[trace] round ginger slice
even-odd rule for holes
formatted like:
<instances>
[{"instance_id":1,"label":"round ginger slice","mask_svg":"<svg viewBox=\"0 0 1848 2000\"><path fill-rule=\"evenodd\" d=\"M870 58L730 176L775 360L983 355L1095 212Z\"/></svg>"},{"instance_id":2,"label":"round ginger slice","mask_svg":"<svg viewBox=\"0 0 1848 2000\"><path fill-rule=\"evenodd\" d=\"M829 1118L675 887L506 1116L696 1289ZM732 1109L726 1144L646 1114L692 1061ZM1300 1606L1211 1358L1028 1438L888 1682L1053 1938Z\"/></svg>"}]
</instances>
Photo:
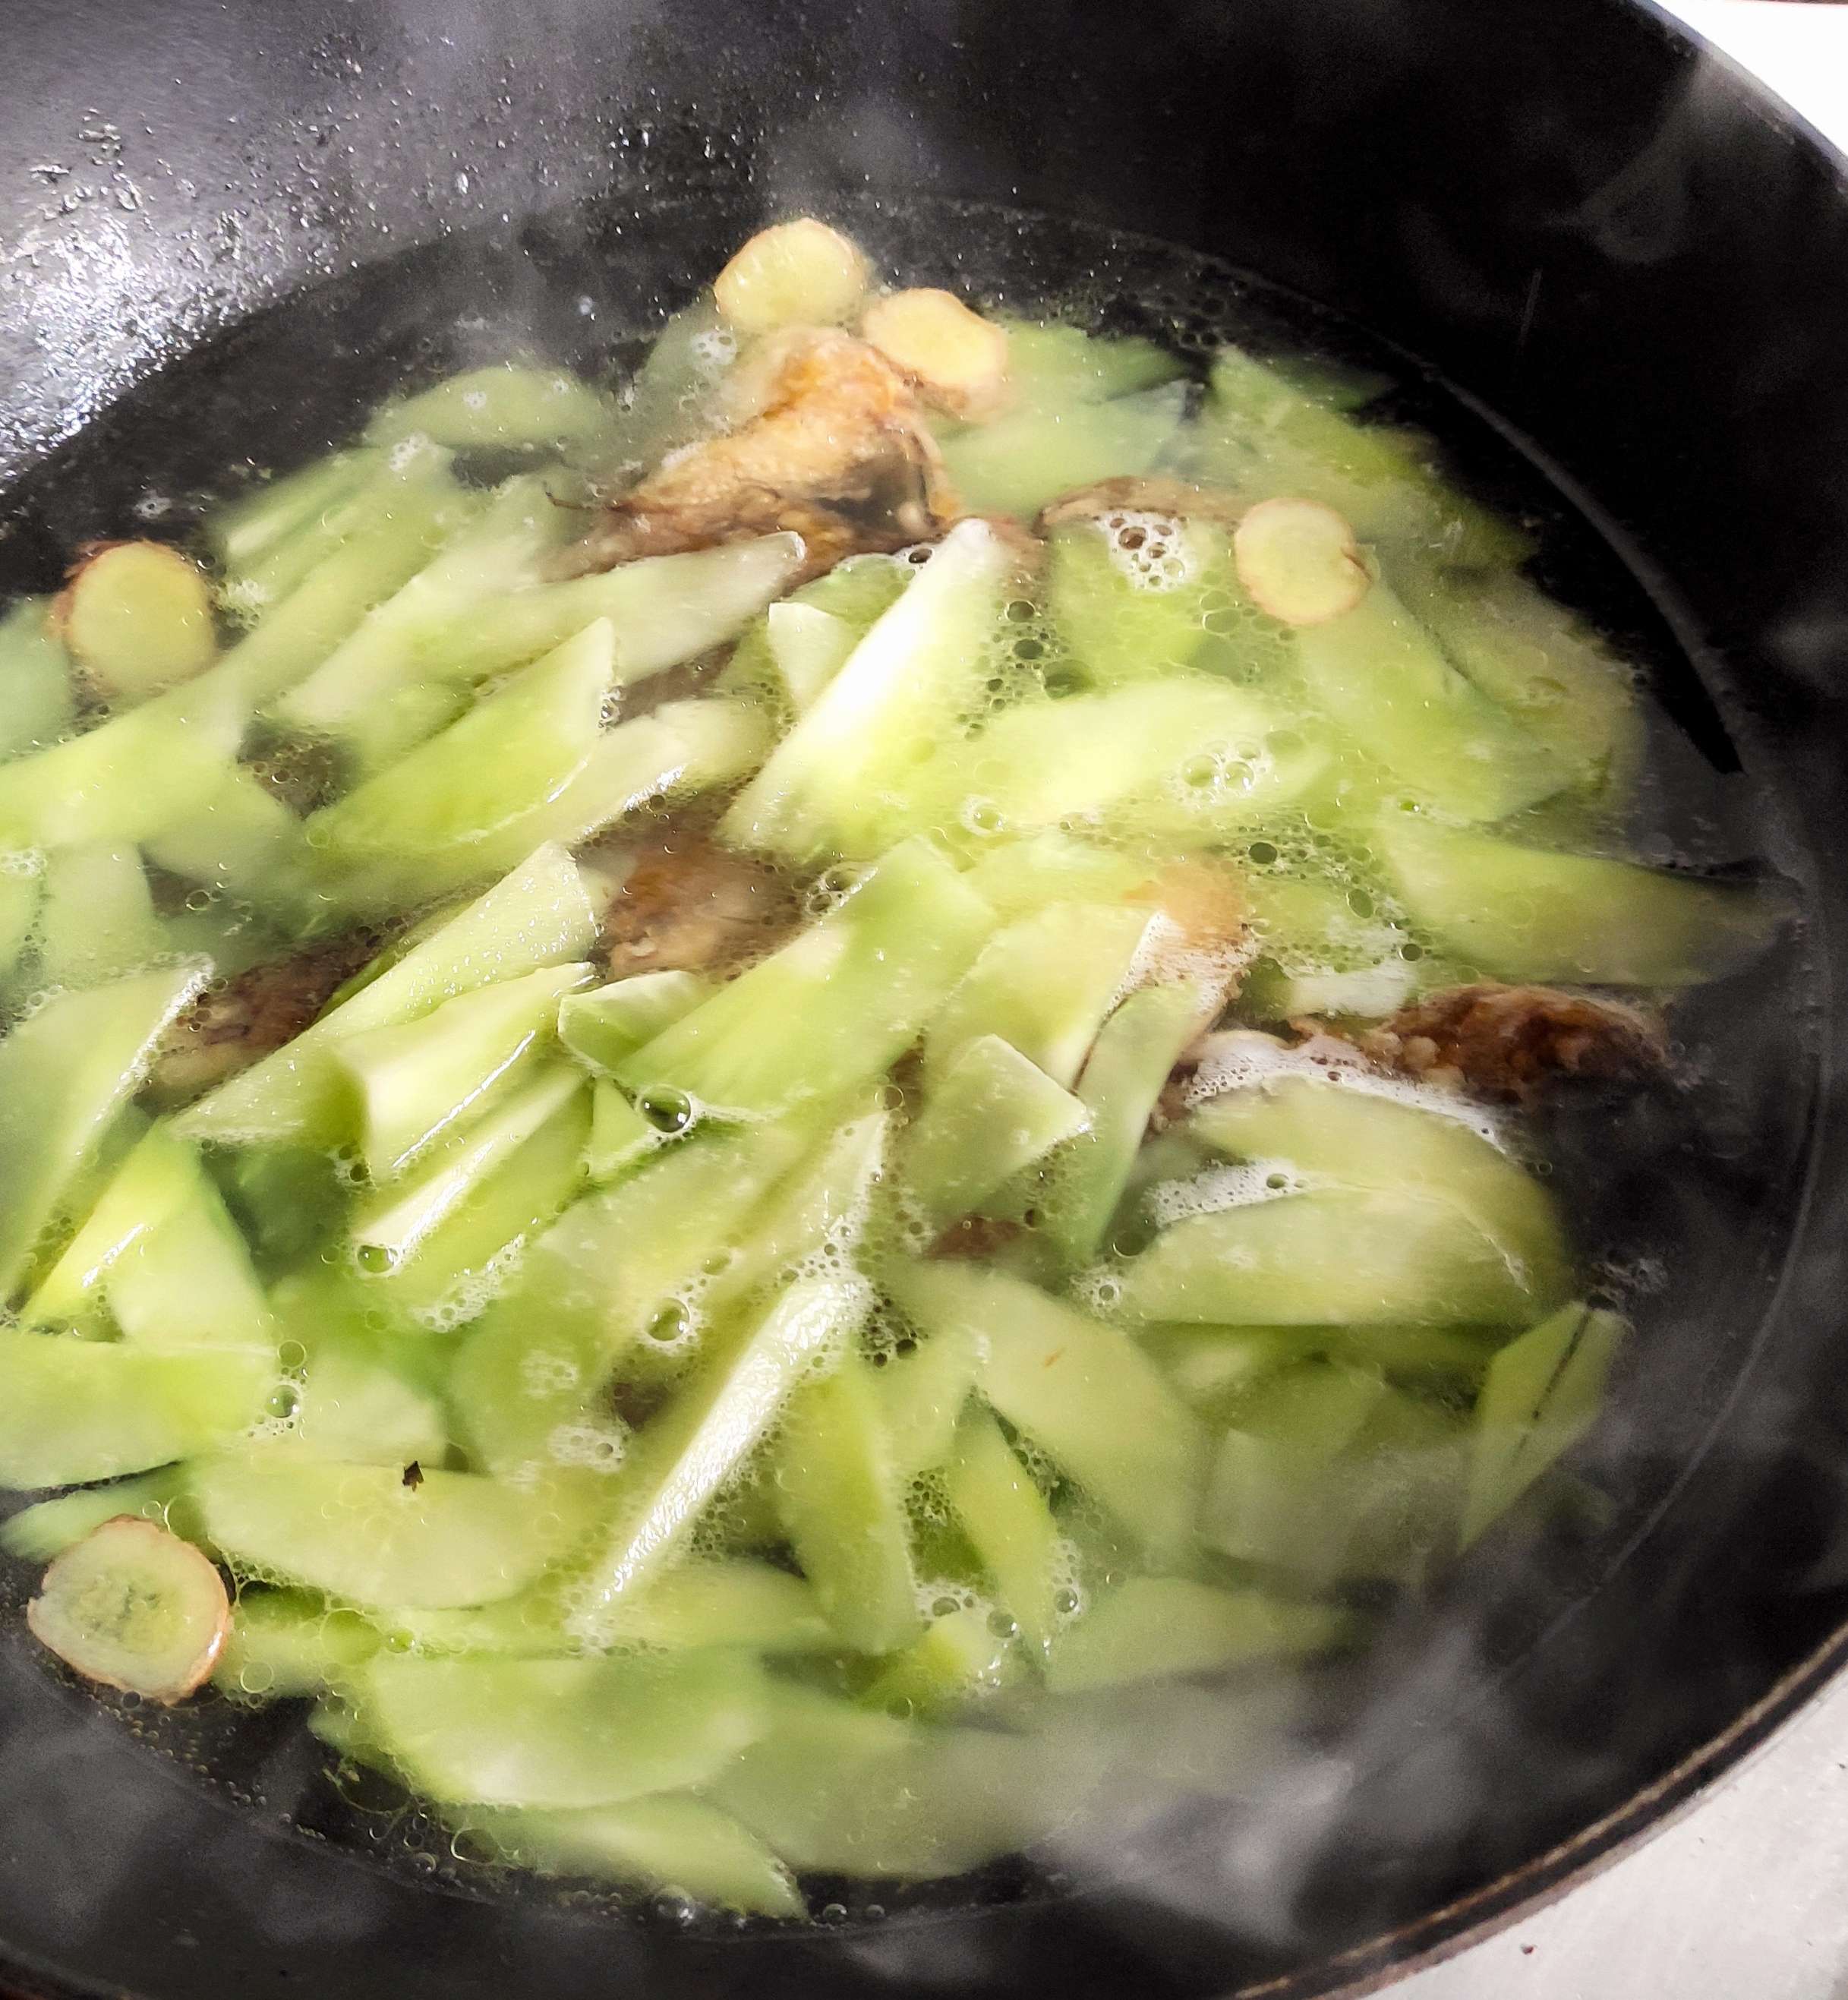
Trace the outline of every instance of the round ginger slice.
<instances>
[{"instance_id":1,"label":"round ginger slice","mask_svg":"<svg viewBox=\"0 0 1848 2000\"><path fill-rule=\"evenodd\" d=\"M842 324L853 316L867 289L870 275L867 259L853 240L814 217L803 217L768 227L751 238L730 259L714 283L714 299L723 319L741 335L757 336L794 325L823 326Z\"/></svg>"},{"instance_id":2,"label":"round ginger slice","mask_svg":"<svg viewBox=\"0 0 1848 2000\"><path fill-rule=\"evenodd\" d=\"M149 1519L121 1515L105 1522L58 1556L49 1566L26 1612L28 1627L41 1643L85 1679L171 1706L193 1693L210 1675L230 1628L231 1609L224 1583L216 1568L200 1550Z\"/></svg>"},{"instance_id":3,"label":"round ginger slice","mask_svg":"<svg viewBox=\"0 0 1848 2000\"><path fill-rule=\"evenodd\" d=\"M1246 512L1233 537L1235 562L1238 578L1260 609L1287 625L1301 627L1328 623L1355 608L1370 589L1371 581L1350 524L1336 510L1316 501L1286 497L1262 501Z\"/></svg>"},{"instance_id":4,"label":"round ginger slice","mask_svg":"<svg viewBox=\"0 0 1848 2000\"><path fill-rule=\"evenodd\" d=\"M890 294L871 304L861 321L862 335L936 405L964 421L978 421L995 414L1008 399L1008 339L1005 329L983 318L947 290L917 287Z\"/></svg>"},{"instance_id":5,"label":"round ginger slice","mask_svg":"<svg viewBox=\"0 0 1848 2000\"><path fill-rule=\"evenodd\" d=\"M217 651L210 585L199 568L177 550L158 542L134 540L100 545L80 562L53 608L52 620L75 660L106 696L142 696L196 675L212 662Z\"/></svg>"}]
</instances>

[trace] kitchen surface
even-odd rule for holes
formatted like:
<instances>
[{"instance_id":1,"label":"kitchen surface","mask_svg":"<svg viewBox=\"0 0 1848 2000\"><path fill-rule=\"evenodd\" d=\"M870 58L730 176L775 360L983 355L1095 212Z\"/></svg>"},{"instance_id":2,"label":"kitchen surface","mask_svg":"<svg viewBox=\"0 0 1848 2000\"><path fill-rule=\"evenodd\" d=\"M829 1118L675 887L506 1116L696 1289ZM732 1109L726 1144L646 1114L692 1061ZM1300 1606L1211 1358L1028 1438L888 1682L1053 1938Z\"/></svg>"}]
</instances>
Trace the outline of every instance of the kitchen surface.
<instances>
[{"instance_id":1,"label":"kitchen surface","mask_svg":"<svg viewBox=\"0 0 1848 2000\"><path fill-rule=\"evenodd\" d=\"M1393 1989L1405 2000L1841 2000L1848 1995L1848 1679L1843 1679L1668 1828L1553 1906ZM1848 149L1848 5L1821 0L1664 0L1666 8L1773 87L1837 144Z\"/></svg>"}]
</instances>

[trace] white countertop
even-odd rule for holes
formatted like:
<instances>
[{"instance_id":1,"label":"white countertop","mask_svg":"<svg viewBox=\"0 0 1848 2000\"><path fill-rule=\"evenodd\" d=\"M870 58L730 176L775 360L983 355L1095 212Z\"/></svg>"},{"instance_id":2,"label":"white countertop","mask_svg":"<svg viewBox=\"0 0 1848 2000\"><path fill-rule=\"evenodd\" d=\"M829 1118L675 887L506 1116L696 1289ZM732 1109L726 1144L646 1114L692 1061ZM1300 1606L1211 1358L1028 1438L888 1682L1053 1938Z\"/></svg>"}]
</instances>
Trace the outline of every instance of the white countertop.
<instances>
[{"instance_id":1,"label":"white countertop","mask_svg":"<svg viewBox=\"0 0 1848 2000\"><path fill-rule=\"evenodd\" d=\"M1848 2000L1848 1676L1666 1831L1544 1911L1392 1989L1395 2000ZM1799 4L1799 0L1662 0L1662 5L1764 79L1839 145L1848 151L1848 5Z\"/></svg>"}]
</instances>

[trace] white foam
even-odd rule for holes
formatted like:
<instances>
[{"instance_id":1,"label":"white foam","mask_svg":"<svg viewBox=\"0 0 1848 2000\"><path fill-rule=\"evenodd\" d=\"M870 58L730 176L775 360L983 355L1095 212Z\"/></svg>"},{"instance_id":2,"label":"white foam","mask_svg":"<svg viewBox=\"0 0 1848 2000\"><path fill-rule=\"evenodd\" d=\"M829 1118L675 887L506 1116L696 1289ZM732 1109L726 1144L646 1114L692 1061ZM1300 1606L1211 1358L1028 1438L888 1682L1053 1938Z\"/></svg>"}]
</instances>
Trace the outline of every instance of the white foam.
<instances>
[{"instance_id":1,"label":"white foam","mask_svg":"<svg viewBox=\"0 0 1848 2000\"><path fill-rule=\"evenodd\" d=\"M1152 511L1124 508L1099 517L1096 525L1106 540L1113 565L1136 589L1158 592L1176 592L1196 579L1202 567L1194 539L1179 517Z\"/></svg>"}]
</instances>

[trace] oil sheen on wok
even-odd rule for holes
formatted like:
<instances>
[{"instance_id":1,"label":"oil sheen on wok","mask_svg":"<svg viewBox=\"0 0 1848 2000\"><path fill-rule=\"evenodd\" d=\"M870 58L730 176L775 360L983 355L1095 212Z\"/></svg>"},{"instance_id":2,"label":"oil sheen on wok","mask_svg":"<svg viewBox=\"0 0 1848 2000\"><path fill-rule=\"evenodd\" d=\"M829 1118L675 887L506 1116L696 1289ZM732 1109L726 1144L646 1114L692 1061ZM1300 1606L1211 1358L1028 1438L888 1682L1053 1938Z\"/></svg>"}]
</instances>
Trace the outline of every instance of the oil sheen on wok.
<instances>
[{"instance_id":1,"label":"oil sheen on wok","mask_svg":"<svg viewBox=\"0 0 1848 2000\"><path fill-rule=\"evenodd\" d=\"M36 1571L30 1629L76 1675L155 1703L297 1701L335 1761L389 1773L474 1856L791 1918L808 1876L935 1878L1065 1834L1120 1790L1098 1717L1207 1683L1277 1717L1308 1665L1365 1648L1377 1609L1558 1488L1555 1465L1595 1422L1627 1325L1572 1241L1527 1116L1548 1095L1672 1089L1675 996L1752 962L1781 914L1764 890L1637 858L1646 732L1625 662L1530 578L1530 535L1450 484L1433 443L1373 415L1386 383L1296 352L1161 345L885 282L847 237L806 218L753 238L618 384L509 360L402 394L333 455L245 487L186 543L92 546L60 596L16 602L0 627L0 1482L26 1497L0 1535Z\"/></svg>"}]
</instances>

